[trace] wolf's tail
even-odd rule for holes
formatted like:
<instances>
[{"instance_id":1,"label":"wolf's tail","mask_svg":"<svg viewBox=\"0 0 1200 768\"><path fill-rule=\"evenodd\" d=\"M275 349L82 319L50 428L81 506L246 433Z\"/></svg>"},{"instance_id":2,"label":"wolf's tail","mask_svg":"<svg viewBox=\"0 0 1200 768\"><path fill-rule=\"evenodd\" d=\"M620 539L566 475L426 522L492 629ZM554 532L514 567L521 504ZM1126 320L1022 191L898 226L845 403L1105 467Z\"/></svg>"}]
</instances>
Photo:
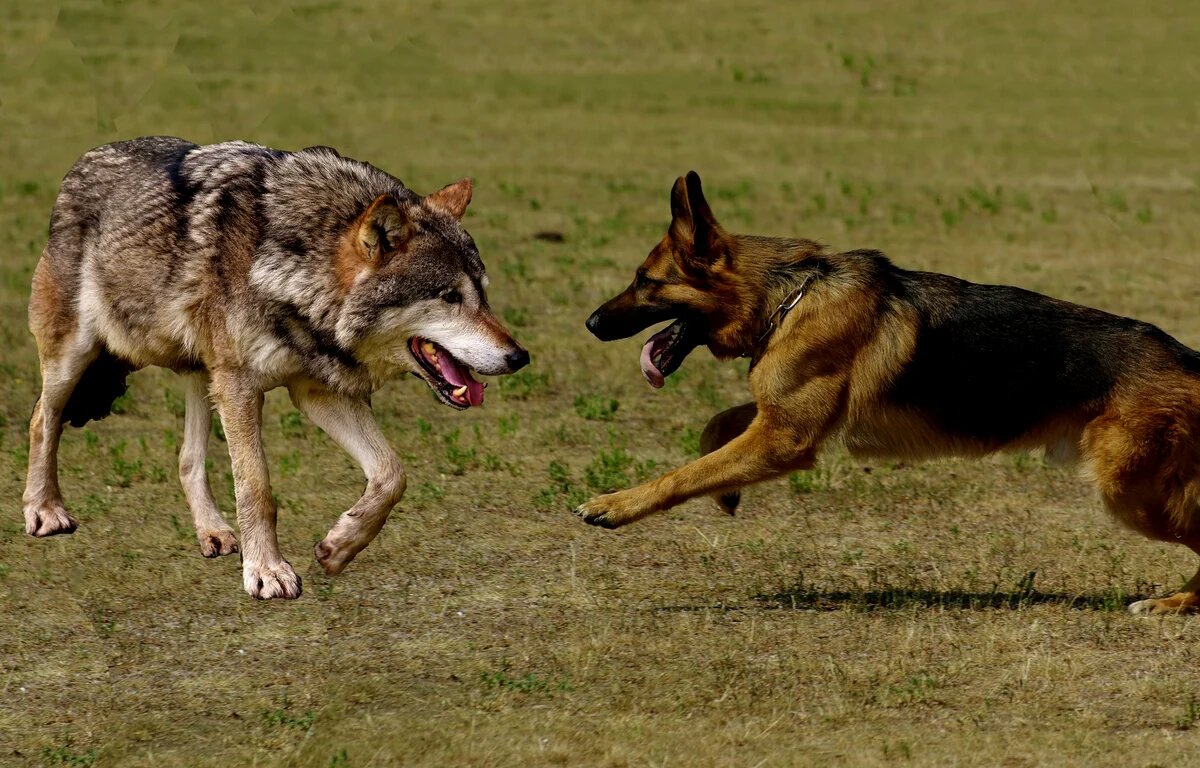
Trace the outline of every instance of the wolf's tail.
<instances>
[{"instance_id":1,"label":"wolf's tail","mask_svg":"<svg viewBox=\"0 0 1200 768\"><path fill-rule=\"evenodd\" d=\"M90 420L100 420L112 413L113 403L127 391L127 376L134 370L133 366L111 354L107 349L102 349L99 355L84 372L74 389L64 409L63 420L75 427L82 427Z\"/></svg>"}]
</instances>

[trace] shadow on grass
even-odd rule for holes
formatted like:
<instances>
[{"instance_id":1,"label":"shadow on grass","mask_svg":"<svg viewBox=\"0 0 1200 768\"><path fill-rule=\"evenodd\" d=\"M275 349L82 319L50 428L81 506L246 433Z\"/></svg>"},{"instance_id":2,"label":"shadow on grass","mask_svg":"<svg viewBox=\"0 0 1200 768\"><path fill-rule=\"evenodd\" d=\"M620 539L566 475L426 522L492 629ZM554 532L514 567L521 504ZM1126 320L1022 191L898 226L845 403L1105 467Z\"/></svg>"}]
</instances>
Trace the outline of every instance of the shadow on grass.
<instances>
[{"instance_id":1,"label":"shadow on grass","mask_svg":"<svg viewBox=\"0 0 1200 768\"><path fill-rule=\"evenodd\" d=\"M1099 594L1070 594L1047 592L1036 590L997 590L988 592L974 591L884 587L872 590L850 591L828 590L801 587L772 594L754 596L765 607L788 608L800 610L894 610L912 608L939 608L969 610L1004 609L1017 610L1036 605L1049 604L1081 610L1124 612L1129 603L1140 598L1115 589Z\"/></svg>"},{"instance_id":2,"label":"shadow on grass","mask_svg":"<svg viewBox=\"0 0 1200 768\"><path fill-rule=\"evenodd\" d=\"M1071 594L1041 591L1033 587L1036 572L1030 572L1012 589L1001 589L998 585L989 591L943 590L882 585L873 589L849 590L830 590L801 585L775 593L754 595L754 599L760 608L823 611L848 610L902 610L912 608L935 608L965 610L1018 610L1036 605L1049 604L1073 609L1106 612L1125 612L1131 602L1142 599L1141 590L1152 585L1139 585L1137 592L1131 594L1114 587L1099 594ZM730 611L745 610L747 606L726 605L712 606L676 606L659 607L663 611L721 610Z\"/></svg>"}]
</instances>

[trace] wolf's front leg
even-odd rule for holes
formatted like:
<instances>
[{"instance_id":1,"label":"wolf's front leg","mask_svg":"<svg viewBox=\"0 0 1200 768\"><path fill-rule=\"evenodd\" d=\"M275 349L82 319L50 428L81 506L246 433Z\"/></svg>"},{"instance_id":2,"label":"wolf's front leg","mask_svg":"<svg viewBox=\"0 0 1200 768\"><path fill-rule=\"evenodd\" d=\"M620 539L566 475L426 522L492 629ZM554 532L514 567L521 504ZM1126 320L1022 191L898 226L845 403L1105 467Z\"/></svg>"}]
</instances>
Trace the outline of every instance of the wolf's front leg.
<instances>
[{"instance_id":1,"label":"wolf's front leg","mask_svg":"<svg viewBox=\"0 0 1200 768\"><path fill-rule=\"evenodd\" d=\"M367 485L360 499L341 516L326 537L314 547L315 557L329 575L339 574L351 560L374 539L403 495L406 485L405 472L377 425L367 401L341 396L308 381L288 387L295 405L358 462L366 475Z\"/></svg>"},{"instance_id":2,"label":"wolf's front leg","mask_svg":"<svg viewBox=\"0 0 1200 768\"><path fill-rule=\"evenodd\" d=\"M652 513L672 507L688 499L708 494L726 495L741 487L775 477L788 471L812 467L816 454L816 444L800 439L792 430L777 428L758 417L743 432L720 448L683 467L634 488L594 498L576 509L575 513L589 524L607 528L615 528L635 521Z\"/></svg>"},{"instance_id":3,"label":"wolf's front leg","mask_svg":"<svg viewBox=\"0 0 1200 768\"><path fill-rule=\"evenodd\" d=\"M261 599L275 598L294 599L301 595L301 579L283 558L279 550L276 533L276 506L271 492L268 469L261 436L263 394L236 371L214 371L212 375L212 392L227 440L232 463L238 520L242 541L244 589L252 596Z\"/></svg>"},{"instance_id":4,"label":"wolf's front leg","mask_svg":"<svg viewBox=\"0 0 1200 768\"><path fill-rule=\"evenodd\" d=\"M208 441L211 429L211 405L208 394L208 375L199 373L186 376L186 402L184 436L179 458L179 476L190 511L202 555L210 558L239 552L237 540L232 529L219 513L207 478L206 465Z\"/></svg>"}]
</instances>

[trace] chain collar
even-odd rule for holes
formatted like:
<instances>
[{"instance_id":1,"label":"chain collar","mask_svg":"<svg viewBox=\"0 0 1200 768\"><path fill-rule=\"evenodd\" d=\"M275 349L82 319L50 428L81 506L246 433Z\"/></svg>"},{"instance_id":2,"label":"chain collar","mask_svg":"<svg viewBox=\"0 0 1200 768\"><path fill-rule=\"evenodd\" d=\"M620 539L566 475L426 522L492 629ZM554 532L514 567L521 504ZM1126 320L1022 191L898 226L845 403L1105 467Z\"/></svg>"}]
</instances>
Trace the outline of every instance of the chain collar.
<instances>
[{"instance_id":1,"label":"chain collar","mask_svg":"<svg viewBox=\"0 0 1200 768\"><path fill-rule=\"evenodd\" d=\"M766 330L760 336L755 343L754 350L744 357L753 357L757 351L761 350L765 342L773 331L781 325L790 311L800 302L815 277L815 273L809 273L798 287L788 294L769 317Z\"/></svg>"}]
</instances>

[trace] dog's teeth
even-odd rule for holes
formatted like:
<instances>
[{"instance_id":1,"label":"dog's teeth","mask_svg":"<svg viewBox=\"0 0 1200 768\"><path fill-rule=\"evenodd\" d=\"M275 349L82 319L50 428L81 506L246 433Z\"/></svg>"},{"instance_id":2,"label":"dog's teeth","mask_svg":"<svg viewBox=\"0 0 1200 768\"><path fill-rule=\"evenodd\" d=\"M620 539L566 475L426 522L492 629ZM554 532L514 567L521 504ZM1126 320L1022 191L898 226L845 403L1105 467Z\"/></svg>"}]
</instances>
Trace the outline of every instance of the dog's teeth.
<instances>
[{"instance_id":1,"label":"dog's teeth","mask_svg":"<svg viewBox=\"0 0 1200 768\"><path fill-rule=\"evenodd\" d=\"M436 350L431 342L425 341L422 345L422 349L425 353L436 357Z\"/></svg>"},{"instance_id":2,"label":"dog's teeth","mask_svg":"<svg viewBox=\"0 0 1200 768\"><path fill-rule=\"evenodd\" d=\"M452 394L456 397L462 397L466 394L467 390L467 386L463 385L454 390L453 390Z\"/></svg>"}]
</instances>

